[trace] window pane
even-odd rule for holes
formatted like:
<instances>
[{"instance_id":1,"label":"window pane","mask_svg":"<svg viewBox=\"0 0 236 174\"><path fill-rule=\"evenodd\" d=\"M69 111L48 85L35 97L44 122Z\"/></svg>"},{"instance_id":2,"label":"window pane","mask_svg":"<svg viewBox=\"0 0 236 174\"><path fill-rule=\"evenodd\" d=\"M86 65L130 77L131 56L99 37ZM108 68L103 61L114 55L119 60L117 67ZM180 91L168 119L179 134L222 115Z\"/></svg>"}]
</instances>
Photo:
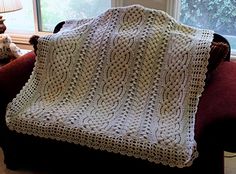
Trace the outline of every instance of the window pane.
<instances>
[{"instance_id":1,"label":"window pane","mask_svg":"<svg viewBox=\"0 0 236 174\"><path fill-rule=\"evenodd\" d=\"M236 50L236 1L234 0L181 0L181 10L180 21L188 25L191 25L197 27L211 29L215 31L215 32L223 35L227 38L231 45L232 49Z\"/></svg>"},{"instance_id":2,"label":"window pane","mask_svg":"<svg viewBox=\"0 0 236 174\"><path fill-rule=\"evenodd\" d=\"M32 0L21 0L22 5L23 7L21 10L13 12L6 13L2 14L4 19L6 19L4 23L5 23L8 32L15 32L19 33L34 32L35 30L34 24L34 20L33 5Z\"/></svg>"},{"instance_id":3,"label":"window pane","mask_svg":"<svg viewBox=\"0 0 236 174\"><path fill-rule=\"evenodd\" d=\"M75 19L90 18L96 16L111 7L111 1L109 0L64 0L59 2L58 4L58 0L41 0L40 8L41 10L41 18L42 26L41 30L44 31L52 31L56 24L61 21L68 19Z\"/></svg>"}]
</instances>

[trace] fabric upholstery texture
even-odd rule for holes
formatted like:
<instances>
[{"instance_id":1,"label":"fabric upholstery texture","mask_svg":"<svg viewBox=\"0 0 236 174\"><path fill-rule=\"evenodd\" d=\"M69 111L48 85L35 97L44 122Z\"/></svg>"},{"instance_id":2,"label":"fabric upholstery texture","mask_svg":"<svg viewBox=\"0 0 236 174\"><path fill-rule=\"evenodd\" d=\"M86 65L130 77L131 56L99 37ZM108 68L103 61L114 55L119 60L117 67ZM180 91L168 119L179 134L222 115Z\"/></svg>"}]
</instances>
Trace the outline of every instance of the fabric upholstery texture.
<instances>
[{"instance_id":1,"label":"fabric upholstery texture","mask_svg":"<svg viewBox=\"0 0 236 174\"><path fill-rule=\"evenodd\" d=\"M5 110L7 105L16 95L22 88L29 78L32 72L34 66L35 60L35 55L33 51L31 51L20 57L3 66L0 67L0 106L1 106L0 110L0 114L1 116L5 115ZM0 138L0 144L6 140L3 140L7 137L7 136L8 135L3 133L6 128L5 121L6 120L1 118L0 121Z\"/></svg>"},{"instance_id":2,"label":"fabric upholstery texture","mask_svg":"<svg viewBox=\"0 0 236 174\"><path fill-rule=\"evenodd\" d=\"M209 63L207 67L208 70L206 74L206 81L205 79L206 84L209 84L211 80L212 75L214 72L214 71L222 62L227 61L228 61L227 58L228 60L227 56L230 51L227 43L220 41L222 42L219 42L213 41L211 47L209 62Z\"/></svg>"},{"instance_id":3,"label":"fabric upholstery texture","mask_svg":"<svg viewBox=\"0 0 236 174\"><path fill-rule=\"evenodd\" d=\"M216 123L222 124L222 126L227 126L223 124L227 121L231 120L231 119L235 121L236 113L236 89L235 91L236 83L236 62L224 62L218 66L216 70L213 74L212 79L210 85L206 87L202 95L201 99L199 103L199 108L201 108L197 113L196 125L199 125L195 132L197 140L200 136L201 138L201 134L205 133L204 127L209 127L209 125L213 125ZM228 132L226 135L224 131L229 129L221 129L217 128L218 130L216 137L222 134L219 132L222 132L224 136L230 136L236 131ZM229 138L230 141L235 139L233 138ZM219 137L219 139L224 137ZM214 122L211 121L214 120Z\"/></svg>"},{"instance_id":4,"label":"fabric upholstery texture","mask_svg":"<svg viewBox=\"0 0 236 174\"><path fill-rule=\"evenodd\" d=\"M27 53L19 58L15 59L9 63L1 67L0 68L0 79L1 83L0 87L0 91L5 91L1 94L6 95L8 101L18 93L24 84L28 79L33 69L35 61L35 54L32 50L31 52Z\"/></svg>"}]
</instances>

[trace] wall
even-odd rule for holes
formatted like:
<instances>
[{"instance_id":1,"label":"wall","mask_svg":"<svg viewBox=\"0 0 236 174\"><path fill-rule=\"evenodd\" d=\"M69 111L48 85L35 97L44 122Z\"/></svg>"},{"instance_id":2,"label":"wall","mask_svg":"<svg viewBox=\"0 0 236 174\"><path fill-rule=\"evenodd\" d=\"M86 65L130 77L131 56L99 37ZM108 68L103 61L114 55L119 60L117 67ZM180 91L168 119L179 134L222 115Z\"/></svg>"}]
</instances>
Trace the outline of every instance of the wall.
<instances>
[{"instance_id":1,"label":"wall","mask_svg":"<svg viewBox=\"0 0 236 174\"><path fill-rule=\"evenodd\" d=\"M162 0L123 0L123 5L125 6L135 4L139 4L149 8L153 8L166 11L166 9L167 1L165 0L166 1Z\"/></svg>"}]
</instances>

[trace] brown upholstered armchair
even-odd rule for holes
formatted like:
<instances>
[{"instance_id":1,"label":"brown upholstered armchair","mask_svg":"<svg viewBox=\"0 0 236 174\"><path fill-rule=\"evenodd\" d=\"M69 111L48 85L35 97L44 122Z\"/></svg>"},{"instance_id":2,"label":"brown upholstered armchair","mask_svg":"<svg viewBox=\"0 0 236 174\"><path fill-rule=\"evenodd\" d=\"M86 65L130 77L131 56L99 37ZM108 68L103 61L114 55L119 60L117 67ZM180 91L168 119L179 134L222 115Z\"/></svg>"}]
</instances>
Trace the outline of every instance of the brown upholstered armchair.
<instances>
[{"instance_id":1,"label":"brown upholstered armchair","mask_svg":"<svg viewBox=\"0 0 236 174\"><path fill-rule=\"evenodd\" d=\"M54 171L73 170L78 172L82 170L88 171L92 170L101 171L106 173L110 172L109 168L113 166L113 170L125 171L129 169L131 171L137 171L142 168L148 171L152 171L156 173L192 173L224 174L224 151L236 152L236 140L235 136L236 114L236 63L229 61L230 52L228 51L230 47L227 41L221 36L216 34L212 46L211 57L209 61L207 80L207 84L200 100L196 117L195 132L195 138L198 144L199 157L196 159L191 167L183 168L175 168L154 164L147 161L111 153L98 151L81 146L64 142L25 135L9 130L5 122L5 113L7 104L16 96L31 74L35 61L35 55L33 51L19 58L4 66L0 67L0 145L4 153L4 160L7 168L15 170L21 169L40 170ZM59 31L57 25L55 32ZM62 22L59 26L64 24Z\"/></svg>"}]
</instances>

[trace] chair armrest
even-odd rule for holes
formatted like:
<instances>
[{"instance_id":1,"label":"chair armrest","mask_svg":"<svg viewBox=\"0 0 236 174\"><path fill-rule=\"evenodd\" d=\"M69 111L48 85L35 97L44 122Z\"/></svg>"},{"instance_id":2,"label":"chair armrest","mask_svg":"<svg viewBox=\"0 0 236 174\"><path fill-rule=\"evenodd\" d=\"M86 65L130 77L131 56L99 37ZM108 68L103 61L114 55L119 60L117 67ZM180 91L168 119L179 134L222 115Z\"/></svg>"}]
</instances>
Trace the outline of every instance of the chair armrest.
<instances>
[{"instance_id":1,"label":"chair armrest","mask_svg":"<svg viewBox=\"0 0 236 174\"><path fill-rule=\"evenodd\" d=\"M33 69L35 61L35 53L32 51L20 57L1 67L0 68L0 126L0 146L3 147L7 139L9 132L5 122L5 118L4 116L6 111L6 107L9 102L13 99L27 81Z\"/></svg>"},{"instance_id":2,"label":"chair armrest","mask_svg":"<svg viewBox=\"0 0 236 174\"><path fill-rule=\"evenodd\" d=\"M13 99L27 81L33 69L35 61L35 53L32 51L20 57L1 67L0 68L0 89L1 99L3 96L3 98L7 103Z\"/></svg>"},{"instance_id":3,"label":"chair armrest","mask_svg":"<svg viewBox=\"0 0 236 174\"><path fill-rule=\"evenodd\" d=\"M197 142L202 143L206 142L206 139L214 139L216 144L213 146L219 146L216 148L221 148L228 151L236 152L236 138L235 134L236 130L236 62L223 62L215 71L213 75L210 83L205 89L200 99L196 115L195 134L195 138Z\"/></svg>"}]
</instances>

